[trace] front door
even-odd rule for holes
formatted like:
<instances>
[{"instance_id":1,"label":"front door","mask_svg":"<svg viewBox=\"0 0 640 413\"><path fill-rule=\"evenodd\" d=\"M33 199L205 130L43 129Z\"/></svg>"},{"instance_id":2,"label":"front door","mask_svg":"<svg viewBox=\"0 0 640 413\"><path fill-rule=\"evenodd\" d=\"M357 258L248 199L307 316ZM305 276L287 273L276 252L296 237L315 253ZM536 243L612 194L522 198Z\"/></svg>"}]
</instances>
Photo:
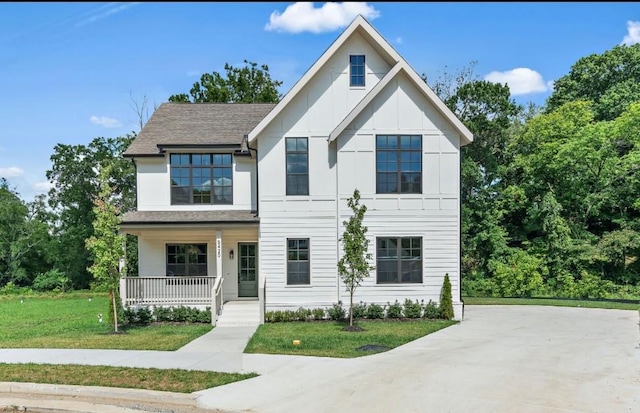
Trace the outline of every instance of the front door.
<instances>
[{"instance_id":1,"label":"front door","mask_svg":"<svg viewBox=\"0 0 640 413\"><path fill-rule=\"evenodd\" d=\"M258 297L258 282L257 259L257 243L238 243L238 297Z\"/></svg>"}]
</instances>

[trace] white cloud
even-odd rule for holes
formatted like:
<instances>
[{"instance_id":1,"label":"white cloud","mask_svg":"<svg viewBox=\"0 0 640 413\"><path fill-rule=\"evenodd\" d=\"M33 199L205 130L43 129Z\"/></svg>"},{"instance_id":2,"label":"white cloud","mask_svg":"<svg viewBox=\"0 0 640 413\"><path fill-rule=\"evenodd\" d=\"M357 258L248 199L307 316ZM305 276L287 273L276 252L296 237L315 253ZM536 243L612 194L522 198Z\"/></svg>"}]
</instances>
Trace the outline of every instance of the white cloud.
<instances>
[{"instance_id":1,"label":"white cloud","mask_svg":"<svg viewBox=\"0 0 640 413\"><path fill-rule=\"evenodd\" d=\"M42 181L44 182L37 182L32 185L32 189L37 192L47 192L54 186L51 182L47 181Z\"/></svg>"},{"instance_id":2,"label":"white cloud","mask_svg":"<svg viewBox=\"0 0 640 413\"><path fill-rule=\"evenodd\" d=\"M76 24L76 27L78 27L95 22L96 21L110 16L125 10L140 3L138 2L127 3L120 5L116 5L119 3L115 2L116 3L111 3L106 6L111 6L111 5L115 6L103 12L97 13L93 15L88 18L81 21Z\"/></svg>"},{"instance_id":3,"label":"white cloud","mask_svg":"<svg viewBox=\"0 0 640 413\"><path fill-rule=\"evenodd\" d=\"M403 38L401 37L396 37L395 42L397 44L402 44L403 42Z\"/></svg>"},{"instance_id":4,"label":"white cloud","mask_svg":"<svg viewBox=\"0 0 640 413\"><path fill-rule=\"evenodd\" d=\"M94 124L107 128L114 128L121 127L122 123L116 119L107 117L105 116L97 117L99 116L91 116L90 121Z\"/></svg>"},{"instance_id":5,"label":"white cloud","mask_svg":"<svg viewBox=\"0 0 640 413\"><path fill-rule=\"evenodd\" d=\"M332 2L326 2L319 8L315 8L313 2L296 2L286 8L284 12L274 11L270 16L270 21L265 25L265 30L270 31L297 33L308 31L314 33L319 33L333 31L347 26L356 16L360 14L364 17L371 20L380 16L380 12L366 2L344 2L340 3Z\"/></svg>"},{"instance_id":6,"label":"white cloud","mask_svg":"<svg viewBox=\"0 0 640 413\"><path fill-rule=\"evenodd\" d=\"M192 70L193 71L188 71L186 74L187 77L192 77L199 76L204 72L200 71Z\"/></svg>"},{"instance_id":7,"label":"white cloud","mask_svg":"<svg viewBox=\"0 0 640 413\"><path fill-rule=\"evenodd\" d=\"M514 96L540 92L545 92L549 89L548 82L546 83L541 75L537 71L527 68L516 68L514 69L501 72L499 71L494 71L484 76L484 80L495 83L506 84L509 86L511 94Z\"/></svg>"},{"instance_id":8,"label":"white cloud","mask_svg":"<svg viewBox=\"0 0 640 413\"><path fill-rule=\"evenodd\" d=\"M16 177L20 176L24 174L24 170L18 167L8 167L6 168L0 168L0 177L4 177L7 178L12 177Z\"/></svg>"},{"instance_id":9,"label":"white cloud","mask_svg":"<svg viewBox=\"0 0 640 413\"><path fill-rule=\"evenodd\" d=\"M623 40L621 44L625 45L630 46L634 44L640 43L640 21L627 21L627 26L628 34L624 36Z\"/></svg>"}]
</instances>

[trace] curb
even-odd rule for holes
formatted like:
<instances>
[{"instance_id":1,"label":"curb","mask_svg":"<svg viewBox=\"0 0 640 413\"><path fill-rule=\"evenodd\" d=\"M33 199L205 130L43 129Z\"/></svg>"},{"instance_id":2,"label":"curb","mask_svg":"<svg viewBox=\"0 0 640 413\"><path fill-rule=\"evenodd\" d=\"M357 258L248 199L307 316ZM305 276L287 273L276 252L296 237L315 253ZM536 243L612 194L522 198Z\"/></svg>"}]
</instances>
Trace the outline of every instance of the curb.
<instances>
[{"instance_id":1,"label":"curb","mask_svg":"<svg viewBox=\"0 0 640 413\"><path fill-rule=\"evenodd\" d=\"M155 404L161 403L165 405L188 407L198 407L197 402L198 395L190 393L183 393L159 391L139 389L117 388L97 386L64 385L50 384L29 383L11 382L0 382L0 394L15 395L30 395L83 397Z\"/></svg>"}]
</instances>

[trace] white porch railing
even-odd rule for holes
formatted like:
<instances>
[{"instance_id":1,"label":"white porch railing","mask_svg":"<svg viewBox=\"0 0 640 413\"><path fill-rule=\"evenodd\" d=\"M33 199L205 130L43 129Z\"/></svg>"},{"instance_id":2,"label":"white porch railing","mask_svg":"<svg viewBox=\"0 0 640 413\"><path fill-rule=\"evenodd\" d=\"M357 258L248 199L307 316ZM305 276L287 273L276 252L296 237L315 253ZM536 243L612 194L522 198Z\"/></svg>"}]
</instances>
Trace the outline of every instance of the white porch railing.
<instances>
[{"instance_id":1,"label":"white porch railing","mask_svg":"<svg viewBox=\"0 0 640 413\"><path fill-rule=\"evenodd\" d=\"M121 277L120 282L120 295L124 306L211 306L213 286L218 283L216 277L181 277L160 276L158 277Z\"/></svg>"},{"instance_id":2,"label":"white porch railing","mask_svg":"<svg viewBox=\"0 0 640 413\"><path fill-rule=\"evenodd\" d=\"M216 325L218 317L221 314L223 305L223 284L224 278L220 277L215 280L211 295L212 295L211 308L211 322L212 326Z\"/></svg>"}]
</instances>

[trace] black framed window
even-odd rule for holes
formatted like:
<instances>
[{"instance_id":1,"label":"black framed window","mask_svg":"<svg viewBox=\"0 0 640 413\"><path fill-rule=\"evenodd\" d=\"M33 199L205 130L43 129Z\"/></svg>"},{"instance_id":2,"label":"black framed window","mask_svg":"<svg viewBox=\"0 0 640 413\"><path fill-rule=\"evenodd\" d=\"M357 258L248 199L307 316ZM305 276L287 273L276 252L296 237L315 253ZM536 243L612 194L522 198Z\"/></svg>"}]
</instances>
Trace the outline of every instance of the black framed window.
<instances>
[{"instance_id":1,"label":"black framed window","mask_svg":"<svg viewBox=\"0 0 640 413\"><path fill-rule=\"evenodd\" d=\"M306 285L310 284L310 277L309 254L310 253L309 239L287 239L287 285Z\"/></svg>"},{"instance_id":2,"label":"black framed window","mask_svg":"<svg viewBox=\"0 0 640 413\"><path fill-rule=\"evenodd\" d=\"M166 244L166 264L167 262L166 273L169 276L207 276L207 244Z\"/></svg>"},{"instance_id":3,"label":"black framed window","mask_svg":"<svg viewBox=\"0 0 640 413\"><path fill-rule=\"evenodd\" d=\"M422 283L422 239L419 237L407 237L405 238L377 238L377 264L376 268L378 284L399 283Z\"/></svg>"},{"instance_id":4,"label":"black framed window","mask_svg":"<svg viewBox=\"0 0 640 413\"><path fill-rule=\"evenodd\" d=\"M233 187L232 154L212 154L170 154L171 172L171 205L196 204L233 204Z\"/></svg>"},{"instance_id":5,"label":"black framed window","mask_svg":"<svg viewBox=\"0 0 640 413\"><path fill-rule=\"evenodd\" d=\"M387 193L422 193L422 140L420 135L376 135L376 193L380 194Z\"/></svg>"},{"instance_id":6,"label":"black framed window","mask_svg":"<svg viewBox=\"0 0 640 413\"><path fill-rule=\"evenodd\" d=\"M350 86L365 86L365 55L350 55Z\"/></svg>"},{"instance_id":7,"label":"black framed window","mask_svg":"<svg viewBox=\"0 0 640 413\"><path fill-rule=\"evenodd\" d=\"M299 137L285 139L286 151L286 195L309 195L308 174L308 138Z\"/></svg>"}]
</instances>

